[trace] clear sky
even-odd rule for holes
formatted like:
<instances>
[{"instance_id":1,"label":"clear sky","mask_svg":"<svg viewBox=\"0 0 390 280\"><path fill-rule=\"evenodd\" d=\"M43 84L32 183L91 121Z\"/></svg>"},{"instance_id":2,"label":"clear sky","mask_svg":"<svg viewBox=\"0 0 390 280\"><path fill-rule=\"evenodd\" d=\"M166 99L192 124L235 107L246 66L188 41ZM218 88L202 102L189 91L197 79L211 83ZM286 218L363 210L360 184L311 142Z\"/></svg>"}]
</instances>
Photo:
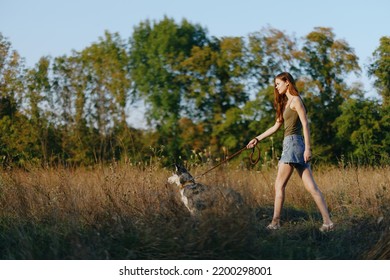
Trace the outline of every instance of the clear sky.
<instances>
[{"instance_id":1,"label":"clear sky","mask_svg":"<svg viewBox=\"0 0 390 280\"><path fill-rule=\"evenodd\" d=\"M11 42L13 47L26 61L27 66L32 66L43 56L50 55L54 57L71 53L71 50L81 50L104 35L104 31L117 32L125 39L131 36L134 26L147 19L159 21L165 15L178 21L185 18L194 24L199 24L208 29L210 36L244 36L268 26L273 27L299 38L305 36L316 27L332 27L337 39L346 40L360 59L360 65L364 72L360 79L368 93L375 96L371 81L365 75L366 66L373 52L379 45L379 39L383 36L390 36L390 0L294 0L147 0L0 0L0 32Z\"/></svg>"}]
</instances>

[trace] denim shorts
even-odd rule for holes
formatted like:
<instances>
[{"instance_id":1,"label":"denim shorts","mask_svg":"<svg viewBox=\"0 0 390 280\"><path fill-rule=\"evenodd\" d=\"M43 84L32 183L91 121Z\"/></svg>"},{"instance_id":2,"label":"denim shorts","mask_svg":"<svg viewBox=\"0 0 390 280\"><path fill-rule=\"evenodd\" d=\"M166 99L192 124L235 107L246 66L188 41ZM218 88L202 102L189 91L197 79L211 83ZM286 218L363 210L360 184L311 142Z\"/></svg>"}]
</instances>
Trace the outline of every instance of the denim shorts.
<instances>
[{"instance_id":1,"label":"denim shorts","mask_svg":"<svg viewBox=\"0 0 390 280\"><path fill-rule=\"evenodd\" d=\"M283 143L283 149L281 157L279 162L282 163L291 164L295 166L296 167L309 167L309 163L304 162L304 155L305 147L304 140L303 136L299 135L289 135L284 138Z\"/></svg>"}]
</instances>

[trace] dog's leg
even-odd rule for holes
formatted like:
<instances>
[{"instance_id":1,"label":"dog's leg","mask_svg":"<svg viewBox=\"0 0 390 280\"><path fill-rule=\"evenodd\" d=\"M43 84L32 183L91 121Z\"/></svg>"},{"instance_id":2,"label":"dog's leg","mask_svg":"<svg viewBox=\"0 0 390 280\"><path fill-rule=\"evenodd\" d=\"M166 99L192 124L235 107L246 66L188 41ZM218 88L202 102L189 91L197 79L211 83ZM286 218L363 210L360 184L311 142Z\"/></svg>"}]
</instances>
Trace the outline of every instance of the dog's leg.
<instances>
[{"instance_id":1,"label":"dog's leg","mask_svg":"<svg viewBox=\"0 0 390 280\"><path fill-rule=\"evenodd\" d=\"M192 210L189 206L189 202L188 199L184 194L184 189L182 189L181 191L180 189L181 199L182 201L191 214L191 215L195 215L194 214L193 208Z\"/></svg>"}]
</instances>

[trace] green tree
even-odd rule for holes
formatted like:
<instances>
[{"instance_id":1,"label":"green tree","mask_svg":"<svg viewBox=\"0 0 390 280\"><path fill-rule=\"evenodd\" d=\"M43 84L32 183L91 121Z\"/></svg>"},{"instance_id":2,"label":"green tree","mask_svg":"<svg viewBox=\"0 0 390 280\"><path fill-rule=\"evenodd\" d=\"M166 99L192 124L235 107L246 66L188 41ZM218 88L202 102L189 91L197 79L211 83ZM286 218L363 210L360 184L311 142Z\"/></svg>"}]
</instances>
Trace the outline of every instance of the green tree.
<instances>
[{"instance_id":1,"label":"green tree","mask_svg":"<svg viewBox=\"0 0 390 280\"><path fill-rule=\"evenodd\" d=\"M179 154L180 141L179 137L180 133L178 122L181 116L183 97L185 93L185 88L180 78L180 63L190 56L193 46L203 46L206 42L206 30L200 26L191 24L184 19L180 24L176 24L172 19L166 17L159 22L152 23L148 20L140 23L134 30L130 43L131 45L130 55L131 59L131 75L134 81L137 94L145 100L147 111L146 116L149 124L155 127L159 134L158 139L158 144L165 146L169 156L176 158Z\"/></svg>"},{"instance_id":2,"label":"green tree","mask_svg":"<svg viewBox=\"0 0 390 280\"><path fill-rule=\"evenodd\" d=\"M126 122L126 105L131 93L131 81L129 73L129 58L126 45L117 33L113 34L105 31L105 38L99 38L99 43L94 43L80 52L79 58L83 64L83 68L88 78L88 91L90 100L94 109L93 115L95 119L94 123L97 127L101 135L108 134L113 124L116 125L121 122Z\"/></svg>"},{"instance_id":3,"label":"green tree","mask_svg":"<svg viewBox=\"0 0 390 280\"><path fill-rule=\"evenodd\" d=\"M82 63L77 52L73 52L73 55L68 57L64 56L54 58L53 69L52 95L50 99L51 104L50 108L54 108L53 113L55 115L54 122L59 131L60 135L61 154L59 156L64 163L79 163L89 164L94 162L93 150L96 145L94 139L96 134L95 130L88 127L87 118L88 114L87 101L88 76L86 74Z\"/></svg>"},{"instance_id":4,"label":"green tree","mask_svg":"<svg viewBox=\"0 0 390 280\"><path fill-rule=\"evenodd\" d=\"M342 155L346 156L351 155L361 163L375 165L382 163L384 159L388 159L388 154L389 148L385 146L383 140L388 131L383 122L381 122L382 118L380 107L377 101L360 98L356 99L352 98L344 102L341 107L342 113L334 122L334 126L337 130L337 137L342 149Z\"/></svg>"},{"instance_id":5,"label":"green tree","mask_svg":"<svg viewBox=\"0 0 390 280\"><path fill-rule=\"evenodd\" d=\"M90 126L97 128L99 135L99 148L95 152L95 156L97 160L106 159L112 157L112 148L115 143L114 129L118 132L123 133L127 126L126 106L130 96L132 82L129 72L129 56L127 46L117 33L113 34L106 32L104 38L99 38L99 42L95 43L81 51L79 56L87 79L87 92L89 104Z\"/></svg>"},{"instance_id":6,"label":"green tree","mask_svg":"<svg viewBox=\"0 0 390 280\"><path fill-rule=\"evenodd\" d=\"M383 130L382 145L384 148L385 153L387 153L387 157L389 160L390 149L390 133L387 132L390 131L390 37L385 36L380 39L380 44L378 48L374 51L373 56L373 62L369 66L368 72L370 76L374 76L376 79L374 84L382 98L381 117L381 123ZM387 165L390 161L388 160Z\"/></svg>"},{"instance_id":7,"label":"green tree","mask_svg":"<svg viewBox=\"0 0 390 280\"><path fill-rule=\"evenodd\" d=\"M230 148L236 148L242 144L243 140L239 131L245 131L247 123L242 118L242 108L248 99L248 90L245 83L248 71L247 56L244 39L237 37L228 37L220 39L214 38L205 47L195 47L192 49L191 56L182 63L183 71L183 78L186 82L187 91L186 100L188 104L186 114L198 122L202 124L205 131L211 138L206 145L210 143L217 150L223 146Z\"/></svg>"},{"instance_id":8,"label":"green tree","mask_svg":"<svg viewBox=\"0 0 390 280\"><path fill-rule=\"evenodd\" d=\"M253 33L248 36L249 48L250 68L252 76L256 81L257 89L258 90L273 84L273 80L276 75L282 72L290 72L295 77L300 76L301 72L299 68L299 63L300 53L298 47L297 39L293 36L290 36L279 30L271 27L267 27L258 32Z\"/></svg>"},{"instance_id":9,"label":"green tree","mask_svg":"<svg viewBox=\"0 0 390 280\"><path fill-rule=\"evenodd\" d=\"M358 63L358 58L354 53L353 49L343 40L336 40L331 28L317 27L305 37L304 45L300 54L302 67L305 75L304 91L305 103L307 107L309 118L311 122L311 133L315 146L315 153L317 157L327 161L331 161L335 154L339 153L337 144L334 140L336 135L336 131L333 125L334 120L341 114L341 106L346 99L353 93L345 81L349 73L358 74L360 70Z\"/></svg>"},{"instance_id":10,"label":"green tree","mask_svg":"<svg viewBox=\"0 0 390 280\"><path fill-rule=\"evenodd\" d=\"M53 132L50 128L47 113L43 107L47 107L49 94L51 89L51 85L49 79L49 73L50 59L47 57L42 57L34 68L28 70L26 76L27 92L26 97L28 104L27 114L29 115L31 125L33 129L31 137L38 140L36 144L40 146L40 153L35 157L41 158L44 163L48 163L49 156L52 154L50 145L56 145L50 141L49 134Z\"/></svg>"},{"instance_id":11,"label":"green tree","mask_svg":"<svg viewBox=\"0 0 390 280\"><path fill-rule=\"evenodd\" d=\"M0 118L4 116L9 116L12 118L18 110L18 108L22 101L22 97L24 90L24 63L17 51L13 50L10 42L0 33Z\"/></svg>"},{"instance_id":12,"label":"green tree","mask_svg":"<svg viewBox=\"0 0 390 280\"><path fill-rule=\"evenodd\" d=\"M17 51L13 50L10 42L0 33L0 132L0 160L2 164L18 163L21 160L28 159L28 157L24 151L28 144L28 137L31 131L28 126L27 120L19 111L25 87L24 80L25 71L22 58L20 56Z\"/></svg>"},{"instance_id":13,"label":"green tree","mask_svg":"<svg viewBox=\"0 0 390 280\"><path fill-rule=\"evenodd\" d=\"M386 107L390 106L390 37L386 36L380 39L380 46L374 51L373 56L373 62L369 66L368 71L369 75L375 77L375 81L374 85L375 85L380 95L382 96L383 106Z\"/></svg>"},{"instance_id":14,"label":"green tree","mask_svg":"<svg viewBox=\"0 0 390 280\"><path fill-rule=\"evenodd\" d=\"M71 57L59 57L55 59L53 70L55 92L53 94L56 105L60 108L60 112L58 124L62 127L64 154L64 158L78 163L91 161L98 162L112 159L112 157L119 157L126 154L130 148L134 150L133 143L133 130L128 127L127 120L126 106L133 101L132 90L132 82L129 71L129 58L128 47L117 33L111 34L106 31L104 37L99 38L98 42L92 44L79 52L74 51Z\"/></svg>"}]
</instances>

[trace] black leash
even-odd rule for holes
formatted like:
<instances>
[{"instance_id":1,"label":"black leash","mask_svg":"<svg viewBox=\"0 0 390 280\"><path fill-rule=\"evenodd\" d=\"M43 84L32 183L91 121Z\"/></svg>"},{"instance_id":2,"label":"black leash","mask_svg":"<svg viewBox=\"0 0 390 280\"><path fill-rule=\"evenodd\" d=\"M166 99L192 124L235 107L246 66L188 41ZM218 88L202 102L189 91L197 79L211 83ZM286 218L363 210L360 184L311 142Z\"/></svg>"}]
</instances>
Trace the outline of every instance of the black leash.
<instances>
[{"instance_id":1,"label":"black leash","mask_svg":"<svg viewBox=\"0 0 390 280\"><path fill-rule=\"evenodd\" d=\"M219 163L200 175L196 176L195 179L196 179L203 176L216 168L230 160L240 154L245 150L247 150L247 148L246 146L244 147L232 155L231 156L227 156L224 160ZM249 157L250 159L250 163L253 165L257 164L259 162L261 154L260 149L256 146L255 145L252 149L252 151ZM256 147L258 151L258 154L257 158L254 159L253 157L255 153L255 151Z\"/></svg>"}]
</instances>

